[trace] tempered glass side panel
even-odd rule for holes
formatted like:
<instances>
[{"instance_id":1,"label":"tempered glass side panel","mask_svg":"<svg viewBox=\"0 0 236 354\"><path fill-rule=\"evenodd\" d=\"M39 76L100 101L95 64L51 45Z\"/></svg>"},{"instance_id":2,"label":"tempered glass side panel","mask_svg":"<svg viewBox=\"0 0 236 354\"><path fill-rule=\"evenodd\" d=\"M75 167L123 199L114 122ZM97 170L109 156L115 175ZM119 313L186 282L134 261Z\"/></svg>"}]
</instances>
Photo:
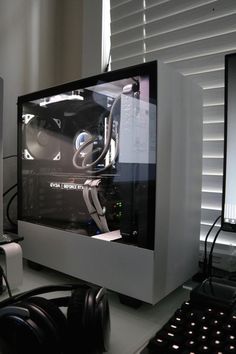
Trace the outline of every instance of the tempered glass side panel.
<instances>
[{"instance_id":1,"label":"tempered glass side panel","mask_svg":"<svg viewBox=\"0 0 236 354\"><path fill-rule=\"evenodd\" d=\"M22 97L18 99L19 117L19 188L20 192L19 219L32 223L58 228L89 237L120 229L120 238L115 239L115 242L122 242L152 249L154 245L155 186L156 176L156 63L150 63L119 71L82 80Z\"/></svg>"}]
</instances>

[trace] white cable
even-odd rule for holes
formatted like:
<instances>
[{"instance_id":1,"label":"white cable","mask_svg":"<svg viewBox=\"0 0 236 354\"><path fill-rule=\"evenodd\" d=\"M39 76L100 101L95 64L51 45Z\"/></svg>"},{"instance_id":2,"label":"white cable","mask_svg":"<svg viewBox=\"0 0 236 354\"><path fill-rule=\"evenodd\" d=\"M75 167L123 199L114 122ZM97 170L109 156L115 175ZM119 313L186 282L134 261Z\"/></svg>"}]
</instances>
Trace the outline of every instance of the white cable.
<instances>
[{"instance_id":1,"label":"white cable","mask_svg":"<svg viewBox=\"0 0 236 354\"><path fill-rule=\"evenodd\" d=\"M98 195L98 187L101 182L101 180L99 179L95 179L90 183L91 189L91 194L92 200L96 209L102 228L101 232L102 231L105 232L109 232L109 230L105 215L105 211L102 207L99 200Z\"/></svg>"},{"instance_id":2,"label":"white cable","mask_svg":"<svg viewBox=\"0 0 236 354\"><path fill-rule=\"evenodd\" d=\"M90 186L91 180L86 180L83 187L83 198L86 205L89 213L92 218L96 224L99 229L100 231L102 227L102 226L98 215L96 209L92 203L91 203L89 195L90 193Z\"/></svg>"},{"instance_id":3,"label":"white cable","mask_svg":"<svg viewBox=\"0 0 236 354\"><path fill-rule=\"evenodd\" d=\"M100 203L98 196L98 187L101 181L100 179L92 180L89 179L85 181L83 188L83 197L89 213L91 217L92 217L100 231L104 233L109 231L109 230L105 215L105 212Z\"/></svg>"}]
</instances>

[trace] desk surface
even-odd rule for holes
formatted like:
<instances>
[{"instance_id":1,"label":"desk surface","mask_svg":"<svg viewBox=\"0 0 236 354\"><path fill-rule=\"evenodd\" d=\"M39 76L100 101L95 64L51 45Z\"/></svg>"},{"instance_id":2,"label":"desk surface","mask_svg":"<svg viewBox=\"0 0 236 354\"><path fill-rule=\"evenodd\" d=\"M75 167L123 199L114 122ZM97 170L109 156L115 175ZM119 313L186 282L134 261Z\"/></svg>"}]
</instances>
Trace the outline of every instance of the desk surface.
<instances>
[{"instance_id":1,"label":"desk surface","mask_svg":"<svg viewBox=\"0 0 236 354\"><path fill-rule=\"evenodd\" d=\"M111 316L111 339L110 348L108 354L138 354L148 341L157 331L171 316L179 305L186 299L188 299L189 291L181 287L177 289L167 297L160 302L155 306L144 304L138 309L131 308L120 303L117 295L113 292L109 292L109 300ZM68 283L75 281L75 279L66 275L54 271L50 269L43 269L39 271L34 270L28 267L27 262L24 262L24 273L22 286L14 291L13 294L39 287L44 285ZM0 300L8 296L6 292L0 297Z\"/></svg>"}]
</instances>

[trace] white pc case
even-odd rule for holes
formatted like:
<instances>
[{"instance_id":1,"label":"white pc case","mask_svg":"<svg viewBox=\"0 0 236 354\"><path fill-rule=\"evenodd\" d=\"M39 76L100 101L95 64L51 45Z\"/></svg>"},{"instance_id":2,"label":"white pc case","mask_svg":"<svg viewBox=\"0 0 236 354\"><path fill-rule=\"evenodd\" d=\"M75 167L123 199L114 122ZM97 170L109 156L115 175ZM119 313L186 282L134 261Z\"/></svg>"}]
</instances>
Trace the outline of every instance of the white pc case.
<instances>
[{"instance_id":1,"label":"white pc case","mask_svg":"<svg viewBox=\"0 0 236 354\"><path fill-rule=\"evenodd\" d=\"M156 71L151 74L155 76L156 88L156 101L150 102L149 111L155 121L155 129L152 129L152 122L149 126L149 161L155 160L155 192L153 198L155 203L148 207L147 223L153 223L154 229L152 246L145 247L134 242L121 242L119 230L114 230L89 237L64 229L37 222L32 222L22 216L21 209L18 224L19 235L24 237L23 246L23 256L27 259L81 279L148 303L154 304L189 279L198 271L201 195L202 149L202 95L200 87L174 70L169 66L158 61L152 64ZM19 98L19 121L22 117L22 105L29 101L38 102L39 98L45 96L55 97L59 89L69 91L69 86L64 85L60 87ZM117 78L124 80L125 75L135 75L130 68L114 72L98 75L95 82L114 82ZM32 163L31 154L25 155L25 151L21 145L19 151L19 164L21 172L23 158L29 161L23 161L27 166ZM144 68L148 67L149 62L136 67L136 76L139 69L145 74ZM124 161L129 154L120 148L120 153ZM77 83L79 88L86 84L86 78ZM151 149L155 146L155 153L153 158ZM25 114L30 118L28 110ZM126 149L130 151L128 142ZM146 235L149 239L153 235ZM143 208L141 203L138 208ZM84 90L80 90L81 96ZM60 159L58 153L56 159ZM27 194L27 188L23 193Z\"/></svg>"}]
</instances>

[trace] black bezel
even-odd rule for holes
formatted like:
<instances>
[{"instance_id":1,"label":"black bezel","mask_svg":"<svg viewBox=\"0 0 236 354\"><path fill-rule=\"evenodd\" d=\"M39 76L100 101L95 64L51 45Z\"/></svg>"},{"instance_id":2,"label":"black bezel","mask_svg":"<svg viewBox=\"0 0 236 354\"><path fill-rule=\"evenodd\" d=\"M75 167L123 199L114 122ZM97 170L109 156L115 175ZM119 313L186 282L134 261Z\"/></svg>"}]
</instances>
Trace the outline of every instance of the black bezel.
<instances>
[{"instance_id":1,"label":"black bezel","mask_svg":"<svg viewBox=\"0 0 236 354\"><path fill-rule=\"evenodd\" d=\"M225 201L226 179L226 167L227 145L227 135L228 113L228 77L229 59L233 57L235 57L236 59L236 53L232 53L234 54L229 54L225 56L225 80L224 101L224 141L223 162L223 183L222 204L221 225L221 229L224 231L236 232L236 224L227 223L224 219Z\"/></svg>"}]
</instances>

